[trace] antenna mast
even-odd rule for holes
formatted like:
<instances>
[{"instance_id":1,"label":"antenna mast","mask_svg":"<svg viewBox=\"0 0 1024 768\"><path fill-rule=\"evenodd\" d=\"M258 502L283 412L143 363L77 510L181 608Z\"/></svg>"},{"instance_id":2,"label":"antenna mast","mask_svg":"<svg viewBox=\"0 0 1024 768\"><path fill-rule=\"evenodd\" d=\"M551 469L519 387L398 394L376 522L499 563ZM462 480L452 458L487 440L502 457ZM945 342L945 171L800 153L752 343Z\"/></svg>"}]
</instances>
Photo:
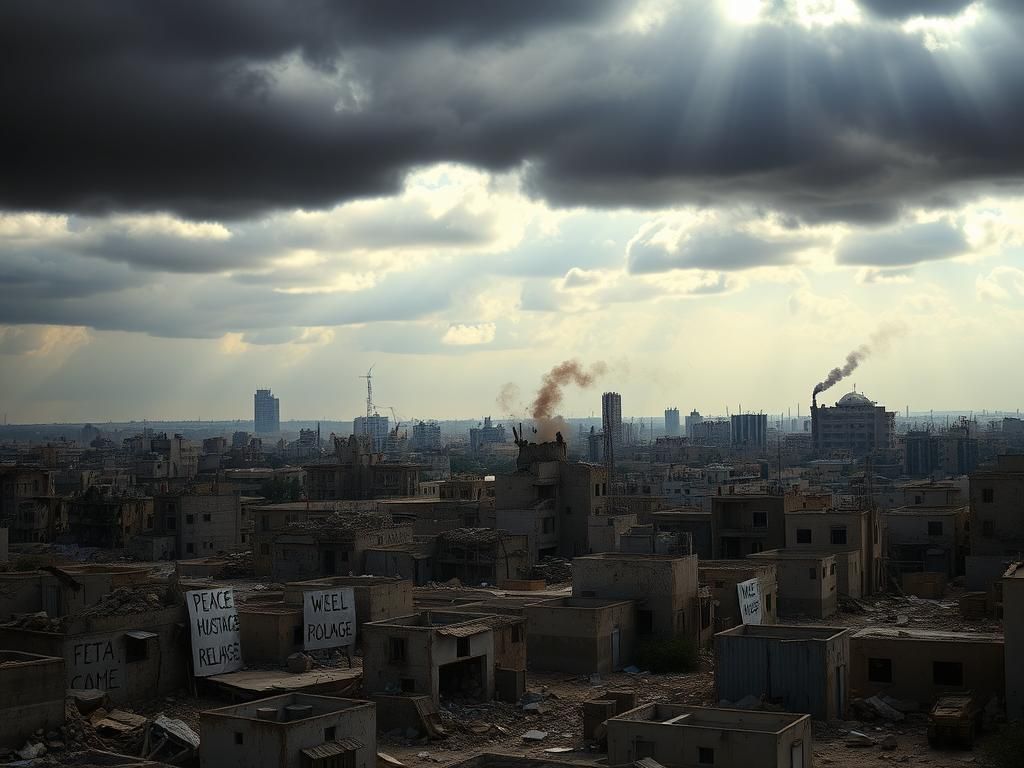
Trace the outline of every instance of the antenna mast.
<instances>
[{"instance_id":1,"label":"antenna mast","mask_svg":"<svg viewBox=\"0 0 1024 768\"><path fill-rule=\"evenodd\" d=\"M375 366L371 366L366 375L358 376L361 378L365 378L367 383L366 413L366 417L369 418L373 415L372 381L372 371Z\"/></svg>"}]
</instances>

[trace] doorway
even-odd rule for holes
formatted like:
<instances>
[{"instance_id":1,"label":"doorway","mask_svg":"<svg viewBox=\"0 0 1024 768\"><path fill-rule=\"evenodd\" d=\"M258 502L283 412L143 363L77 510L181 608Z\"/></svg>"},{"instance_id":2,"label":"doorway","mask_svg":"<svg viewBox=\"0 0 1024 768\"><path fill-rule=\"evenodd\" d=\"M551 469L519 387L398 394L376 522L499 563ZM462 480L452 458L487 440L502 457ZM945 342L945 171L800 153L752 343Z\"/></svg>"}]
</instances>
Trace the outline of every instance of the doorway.
<instances>
[{"instance_id":1,"label":"doorway","mask_svg":"<svg viewBox=\"0 0 1024 768\"><path fill-rule=\"evenodd\" d=\"M439 666L438 690L440 697L482 700L487 696L485 665L486 657L482 656L462 660Z\"/></svg>"}]
</instances>

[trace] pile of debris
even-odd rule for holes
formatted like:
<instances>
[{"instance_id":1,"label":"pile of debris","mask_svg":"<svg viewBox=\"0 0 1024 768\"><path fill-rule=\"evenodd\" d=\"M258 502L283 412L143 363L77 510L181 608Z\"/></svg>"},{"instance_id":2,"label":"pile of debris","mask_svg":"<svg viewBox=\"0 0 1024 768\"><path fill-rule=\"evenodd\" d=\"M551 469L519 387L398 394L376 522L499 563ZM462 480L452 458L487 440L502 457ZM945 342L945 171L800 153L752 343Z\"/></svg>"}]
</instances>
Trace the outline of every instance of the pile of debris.
<instances>
[{"instance_id":1,"label":"pile of debris","mask_svg":"<svg viewBox=\"0 0 1024 768\"><path fill-rule=\"evenodd\" d=\"M226 553L223 557L225 564L220 576L226 579L233 579L238 578L247 579L255 577L252 550L246 550L240 552L230 553Z\"/></svg>"},{"instance_id":2,"label":"pile of debris","mask_svg":"<svg viewBox=\"0 0 1024 768\"><path fill-rule=\"evenodd\" d=\"M384 512L359 512L344 514L336 511L326 518L314 520L293 522L288 524L286 532L296 534L311 534L320 539L346 538L359 531L383 530L394 526L391 514Z\"/></svg>"},{"instance_id":3,"label":"pile of debris","mask_svg":"<svg viewBox=\"0 0 1024 768\"><path fill-rule=\"evenodd\" d=\"M571 561L563 558L551 557L545 557L538 563L533 566L531 570L531 579L543 579L549 584L558 584L571 583L572 577Z\"/></svg>"},{"instance_id":4,"label":"pile of debris","mask_svg":"<svg viewBox=\"0 0 1024 768\"><path fill-rule=\"evenodd\" d=\"M94 604L83 609L78 615L83 617L120 616L151 612L175 604L169 599L167 587L149 586L133 587L122 587L114 590L106 595Z\"/></svg>"},{"instance_id":5,"label":"pile of debris","mask_svg":"<svg viewBox=\"0 0 1024 768\"><path fill-rule=\"evenodd\" d=\"M52 618L44 611L35 613L15 615L10 622L4 625L11 628L17 628L43 632L52 632L57 633L62 632L65 624L65 618Z\"/></svg>"}]
</instances>

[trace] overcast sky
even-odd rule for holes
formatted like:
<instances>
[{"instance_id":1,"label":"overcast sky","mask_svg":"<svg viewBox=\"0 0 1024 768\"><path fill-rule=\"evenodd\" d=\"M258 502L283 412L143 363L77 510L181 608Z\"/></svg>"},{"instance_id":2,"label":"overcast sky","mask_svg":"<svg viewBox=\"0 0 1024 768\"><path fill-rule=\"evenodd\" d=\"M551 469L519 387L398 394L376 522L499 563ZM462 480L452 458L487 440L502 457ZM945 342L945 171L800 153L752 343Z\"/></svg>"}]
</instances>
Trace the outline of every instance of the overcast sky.
<instances>
[{"instance_id":1,"label":"overcast sky","mask_svg":"<svg viewBox=\"0 0 1024 768\"><path fill-rule=\"evenodd\" d=\"M0 4L0 98L0 407L12 421L251 417L253 388L270 385L281 398L281 418L352 418L364 408L366 368L374 367L376 400L405 418L505 417L495 400L503 383L515 382L526 400L547 368L568 357L609 365L594 391L569 391L564 415L599 413L601 389L619 390L626 414L653 414L668 406L705 411L806 409L812 387L856 345L887 328L891 342L825 398L830 402L853 385L892 408L1018 408L1024 372L1024 16L1016 0L649 0L458 0L415 4L399 0L178 0L174 2L13 0Z\"/></svg>"}]
</instances>

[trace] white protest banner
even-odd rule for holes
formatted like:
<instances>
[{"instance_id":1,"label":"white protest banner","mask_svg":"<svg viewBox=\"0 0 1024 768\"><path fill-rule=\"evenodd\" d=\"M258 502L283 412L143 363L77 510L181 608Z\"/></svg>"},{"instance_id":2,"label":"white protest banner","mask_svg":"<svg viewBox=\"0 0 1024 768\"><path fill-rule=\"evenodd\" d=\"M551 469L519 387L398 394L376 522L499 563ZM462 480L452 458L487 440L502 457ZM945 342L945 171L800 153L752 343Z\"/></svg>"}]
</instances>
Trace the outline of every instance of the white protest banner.
<instances>
[{"instance_id":1,"label":"white protest banner","mask_svg":"<svg viewBox=\"0 0 1024 768\"><path fill-rule=\"evenodd\" d=\"M762 624L762 610L759 583L758 579L751 579L746 581L738 583L737 587L741 619L743 624Z\"/></svg>"},{"instance_id":2,"label":"white protest banner","mask_svg":"<svg viewBox=\"0 0 1024 768\"><path fill-rule=\"evenodd\" d=\"M243 666L240 650L240 639L238 617L232 588L189 591L185 594L190 620L195 677L204 677L234 671Z\"/></svg>"},{"instance_id":3,"label":"white protest banner","mask_svg":"<svg viewBox=\"0 0 1024 768\"><path fill-rule=\"evenodd\" d=\"M354 591L351 587L304 592L304 649L308 650L343 647L354 644L356 631L356 617Z\"/></svg>"}]
</instances>

